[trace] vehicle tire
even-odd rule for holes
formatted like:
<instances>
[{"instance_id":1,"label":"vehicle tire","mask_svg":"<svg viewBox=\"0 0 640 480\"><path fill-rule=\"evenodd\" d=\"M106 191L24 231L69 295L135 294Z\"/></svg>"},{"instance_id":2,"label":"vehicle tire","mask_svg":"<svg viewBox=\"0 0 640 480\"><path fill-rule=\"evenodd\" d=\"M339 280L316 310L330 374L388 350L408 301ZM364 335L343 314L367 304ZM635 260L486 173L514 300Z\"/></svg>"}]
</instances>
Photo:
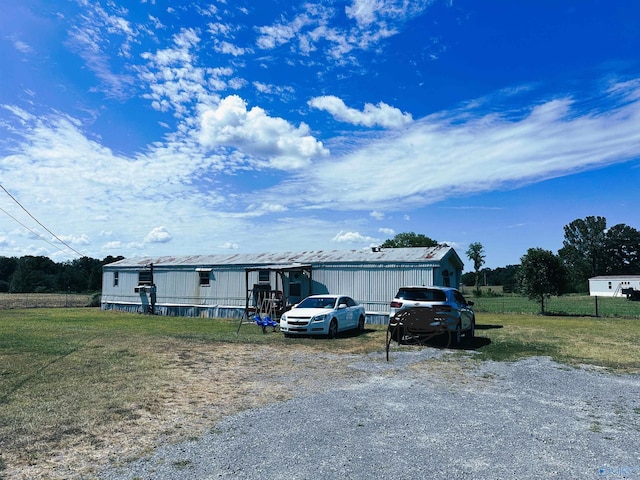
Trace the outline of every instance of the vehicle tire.
<instances>
[{"instance_id":1,"label":"vehicle tire","mask_svg":"<svg viewBox=\"0 0 640 480\"><path fill-rule=\"evenodd\" d=\"M359 333L363 333L365 330L365 320L364 316L360 316L357 329Z\"/></svg>"},{"instance_id":2,"label":"vehicle tire","mask_svg":"<svg viewBox=\"0 0 640 480\"><path fill-rule=\"evenodd\" d=\"M399 345L403 339L404 335L403 327L400 325L389 325L388 328L389 333L392 340L397 342Z\"/></svg>"},{"instance_id":3,"label":"vehicle tire","mask_svg":"<svg viewBox=\"0 0 640 480\"><path fill-rule=\"evenodd\" d=\"M338 331L338 327L336 319L331 319L328 331L328 335L327 335L329 339L333 339L337 338Z\"/></svg>"},{"instance_id":4,"label":"vehicle tire","mask_svg":"<svg viewBox=\"0 0 640 480\"><path fill-rule=\"evenodd\" d=\"M473 317L472 320L471 324L471 328L469 329L465 335L465 337L468 343L473 343L475 336L475 317Z\"/></svg>"},{"instance_id":5,"label":"vehicle tire","mask_svg":"<svg viewBox=\"0 0 640 480\"><path fill-rule=\"evenodd\" d=\"M454 344L455 347L459 347L461 345L462 341L462 329L461 324L459 321L456 326L455 337L453 338Z\"/></svg>"}]
</instances>

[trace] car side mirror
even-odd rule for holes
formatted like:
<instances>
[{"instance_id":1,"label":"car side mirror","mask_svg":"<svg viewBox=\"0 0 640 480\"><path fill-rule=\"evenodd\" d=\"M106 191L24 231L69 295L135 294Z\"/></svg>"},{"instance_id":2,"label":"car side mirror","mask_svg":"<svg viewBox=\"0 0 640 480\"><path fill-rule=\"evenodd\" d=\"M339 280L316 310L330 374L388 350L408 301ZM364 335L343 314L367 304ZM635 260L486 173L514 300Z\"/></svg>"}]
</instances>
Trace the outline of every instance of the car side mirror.
<instances>
[{"instance_id":1,"label":"car side mirror","mask_svg":"<svg viewBox=\"0 0 640 480\"><path fill-rule=\"evenodd\" d=\"M467 301L467 305L472 306L474 305L474 302L472 301Z\"/></svg>"},{"instance_id":2,"label":"car side mirror","mask_svg":"<svg viewBox=\"0 0 640 480\"><path fill-rule=\"evenodd\" d=\"M342 309L347 308L347 304L343 303L340 303L342 304L339 304L338 309Z\"/></svg>"}]
</instances>

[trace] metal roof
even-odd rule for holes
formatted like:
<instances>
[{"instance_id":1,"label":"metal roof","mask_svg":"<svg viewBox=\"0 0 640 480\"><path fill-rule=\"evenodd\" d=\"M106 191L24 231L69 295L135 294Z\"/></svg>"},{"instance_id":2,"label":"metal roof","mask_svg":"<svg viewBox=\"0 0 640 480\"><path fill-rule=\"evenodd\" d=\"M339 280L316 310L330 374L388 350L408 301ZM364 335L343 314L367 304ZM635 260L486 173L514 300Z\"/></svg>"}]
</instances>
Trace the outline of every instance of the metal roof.
<instances>
[{"instance_id":1,"label":"metal roof","mask_svg":"<svg viewBox=\"0 0 640 480\"><path fill-rule=\"evenodd\" d=\"M281 265L300 264L365 263L440 263L448 254L453 254L462 267L463 263L453 248L448 246L438 246L436 247L388 248L374 248L355 250L329 250L294 252L251 254L251 253L180 256L137 257L122 260L104 266L109 269L116 268L143 268L151 264L155 267L188 267L221 266Z\"/></svg>"},{"instance_id":2,"label":"metal roof","mask_svg":"<svg viewBox=\"0 0 640 480\"><path fill-rule=\"evenodd\" d=\"M636 275L625 274L621 275L607 275L592 277L588 279L590 280L640 280L640 275Z\"/></svg>"}]
</instances>

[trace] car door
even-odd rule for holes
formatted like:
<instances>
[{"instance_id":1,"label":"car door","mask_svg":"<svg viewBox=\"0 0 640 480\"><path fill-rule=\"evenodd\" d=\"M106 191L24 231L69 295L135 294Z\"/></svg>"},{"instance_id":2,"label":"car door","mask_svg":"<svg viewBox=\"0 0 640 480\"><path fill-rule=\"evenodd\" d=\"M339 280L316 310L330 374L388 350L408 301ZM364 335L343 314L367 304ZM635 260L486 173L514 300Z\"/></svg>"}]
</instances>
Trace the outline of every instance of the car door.
<instances>
[{"instance_id":1,"label":"car door","mask_svg":"<svg viewBox=\"0 0 640 480\"><path fill-rule=\"evenodd\" d=\"M357 304L352 298L348 297L344 297L347 305L347 322L348 328L356 328L359 319L358 312Z\"/></svg>"},{"instance_id":2,"label":"car door","mask_svg":"<svg viewBox=\"0 0 640 480\"><path fill-rule=\"evenodd\" d=\"M458 290L453 292L453 298L457 309L460 313L461 325L462 330L466 330L470 329L472 324L473 318L473 312L463 296Z\"/></svg>"},{"instance_id":3,"label":"car door","mask_svg":"<svg viewBox=\"0 0 640 480\"><path fill-rule=\"evenodd\" d=\"M348 306L348 302L347 297L340 297L338 300L336 307L337 307L337 311L336 315L338 318L338 328L341 330L350 329L353 315L352 309ZM343 307L341 308L341 304ZM343 306L346 305L346 307Z\"/></svg>"}]
</instances>

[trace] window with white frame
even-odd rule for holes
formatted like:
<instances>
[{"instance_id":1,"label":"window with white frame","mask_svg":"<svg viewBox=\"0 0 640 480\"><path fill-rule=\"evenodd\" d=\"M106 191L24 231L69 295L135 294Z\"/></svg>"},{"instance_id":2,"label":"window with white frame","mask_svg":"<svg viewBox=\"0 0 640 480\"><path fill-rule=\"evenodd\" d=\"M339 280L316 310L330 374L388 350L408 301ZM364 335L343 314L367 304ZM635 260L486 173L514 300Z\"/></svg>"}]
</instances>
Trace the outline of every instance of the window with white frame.
<instances>
[{"instance_id":1,"label":"window with white frame","mask_svg":"<svg viewBox=\"0 0 640 480\"><path fill-rule=\"evenodd\" d=\"M210 268L197 268L196 271L198 273L199 277L199 285L202 286L210 286L211 280L211 273L212 269Z\"/></svg>"}]
</instances>

